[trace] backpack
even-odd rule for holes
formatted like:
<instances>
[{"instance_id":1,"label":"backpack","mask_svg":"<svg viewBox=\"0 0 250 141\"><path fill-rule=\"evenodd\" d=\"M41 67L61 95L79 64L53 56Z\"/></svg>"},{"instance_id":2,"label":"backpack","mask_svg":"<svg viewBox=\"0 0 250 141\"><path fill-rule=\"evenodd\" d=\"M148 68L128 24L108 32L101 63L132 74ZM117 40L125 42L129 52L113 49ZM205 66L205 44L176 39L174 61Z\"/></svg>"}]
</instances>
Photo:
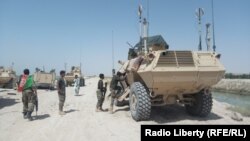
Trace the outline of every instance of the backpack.
<instances>
[{"instance_id":1,"label":"backpack","mask_svg":"<svg viewBox=\"0 0 250 141\"><path fill-rule=\"evenodd\" d=\"M29 75L22 75L21 78L20 82L18 86L18 92L22 92L27 80L28 76Z\"/></svg>"}]
</instances>

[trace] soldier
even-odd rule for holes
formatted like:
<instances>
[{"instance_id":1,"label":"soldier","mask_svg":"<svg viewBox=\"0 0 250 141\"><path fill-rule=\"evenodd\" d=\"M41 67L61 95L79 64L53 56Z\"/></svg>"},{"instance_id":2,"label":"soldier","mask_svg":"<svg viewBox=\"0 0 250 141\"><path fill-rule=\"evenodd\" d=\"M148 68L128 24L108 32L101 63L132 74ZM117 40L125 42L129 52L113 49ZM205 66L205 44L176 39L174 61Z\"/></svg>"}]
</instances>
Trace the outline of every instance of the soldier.
<instances>
[{"instance_id":1,"label":"soldier","mask_svg":"<svg viewBox=\"0 0 250 141\"><path fill-rule=\"evenodd\" d=\"M60 71L60 77L57 83L57 87L59 99L59 114L61 115L65 115L65 112L63 110L64 103L66 98L66 85L64 77L65 77L65 71L61 70L63 71Z\"/></svg>"},{"instance_id":2,"label":"soldier","mask_svg":"<svg viewBox=\"0 0 250 141\"><path fill-rule=\"evenodd\" d=\"M34 109L35 103L36 103L37 93L36 87L32 76L29 75L29 69L24 69L23 73L24 73L20 78L19 82L18 91L22 92L23 111L23 115L24 119L28 118L29 121L32 121L33 119L31 115Z\"/></svg>"},{"instance_id":3,"label":"soldier","mask_svg":"<svg viewBox=\"0 0 250 141\"><path fill-rule=\"evenodd\" d=\"M79 75L75 75L74 84L75 96L79 95L80 85L80 80L78 76Z\"/></svg>"},{"instance_id":4,"label":"soldier","mask_svg":"<svg viewBox=\"0 0 250 141\"><path fill-rule=\"evenodd\" d=\"M100 73L102 74L99 74L99 76L100 80L98 81L97 92L96 90L97 98L98 101L96 107L96 112L104 111L102 107L104 100L107 87L107 83L106 82L104 86L103 84L104 74Z\"/></svg>"},{"instance_id":5,"label":"soldier","mask_svg":"<svg viewBox=\"0 0 250 141\"><path fill-rule=\"evenodd\" d=\"M122 77L122 73L118 71L116 75L113 75L110 86L111 97L111 101L109 111L110 115L111 114L113 113L113 109L114 101L116 97L116 95L120 93L121 89L121 88L122 87L118 86L118 82L120 81L124 81L126 78L126 76ZM117 90L117 94L116 92Z\"/></svg>"}]
</instances>

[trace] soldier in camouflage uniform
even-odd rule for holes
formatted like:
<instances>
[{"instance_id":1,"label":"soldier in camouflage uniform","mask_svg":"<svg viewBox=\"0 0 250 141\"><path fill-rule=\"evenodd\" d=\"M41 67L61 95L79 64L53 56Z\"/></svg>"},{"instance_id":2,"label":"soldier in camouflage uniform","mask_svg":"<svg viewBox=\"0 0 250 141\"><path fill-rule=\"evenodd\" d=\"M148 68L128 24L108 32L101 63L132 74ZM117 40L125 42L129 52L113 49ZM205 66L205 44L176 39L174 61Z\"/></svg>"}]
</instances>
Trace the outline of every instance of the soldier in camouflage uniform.
<instances>
[{"instance_id":1,"label":"soldier in camouflage uniform","mask_svg":"<svg viewBox=\"0 0 250 141\"><path fill-rule=\"evenodd\" d=\"M37 93L35 84L32 76L29 76L29 69L24 69L24 73L20 78L19 83L24 75L26 78L25 83L24 81L24 85L22 89L22 94L23 110L23 115L25 119L28 118L30 122L31 121L33 120L33 119L31 115L34 109L35 104L37 96Z\"/></svg>"},{"instance_id":2,"label":"soldier in camouflage uniform","mask_svg":"<svg viewBox=\"0 0 250 141\"><path fill-rule=\"evenodd\" d=\"M98 101L96 107L96 112L104 111L102 107L104 100L106 91L107 83L104 84L106 85L103 84L104 74L101 74L99 75L100 79L98 82L97 91L96 90L97 98Z\"/></svg>"},{"instance_id":3,"label":"soldier in camouflage uniform","mask_svg":"<svg viewBox=\"0 0 250 141\"><path fill-rule=\"evenodd\" d=\"M122 73L118 71L116 75L113 75L110 86L111 97L111 101L109 111L110 114L113 114L113 109L114 101L117 96L117 94L118 94L120 93L122 88L119 86L118 87L118 82L121 81L127 80L126 79L126 74L124 77Z\"/></svg>"},{"instance_id":4,"label":"soldier in camouflage uniform","mask_svg":"<svg viewBox=\"0 0 250 141\"><path fill-rule=\"evenodd\" d=\"M66 98L66 85L64 77L65 77L65 71L60 71L60 76L61 76L58 81L57 83L57 87L59 99L59 114L61 115L65 115L65 112L63 110L64 103Z\"/></svg>"}]
</instances>

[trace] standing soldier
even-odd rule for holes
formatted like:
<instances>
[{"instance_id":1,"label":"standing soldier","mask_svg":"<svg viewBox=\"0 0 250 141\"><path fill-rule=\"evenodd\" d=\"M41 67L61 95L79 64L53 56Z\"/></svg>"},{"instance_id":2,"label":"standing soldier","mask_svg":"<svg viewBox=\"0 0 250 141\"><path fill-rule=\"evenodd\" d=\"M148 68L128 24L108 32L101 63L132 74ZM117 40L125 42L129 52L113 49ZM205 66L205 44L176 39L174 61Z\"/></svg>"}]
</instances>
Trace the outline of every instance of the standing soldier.
<instances>
[{"instance_id":1,"label":"standing soldier","mask_svg":"<svg viewBox=\"0 0 250 141\"><path fill-rule=\"evenodd\" d=\"M65 71L61 70L63 71L60 71L60 77L57 83L57 87L59 99L59 114L61 115L65 115L65 112L63 110L64 103L66 98L66 85L64 77L65 77Z\"/></svg>"},{"instance_id":2,"label":"standing soldier","mask_svg":"<svg viewBox=\"0 0 250 141\"><path fill-rule=\"evenodd\" d=\"M104 74L100 73L102 74L99 74L100 80L98 81L97 92L96 90L97 98L98 101L96 107L96 112L104 111L102 107L103 104L106 91L107 83L105 83L105 87L103 84Z\"/></svg>"},{"instance_id":3,"label":"standing soldier","mask_svg":"<svg viewBox=\"0 0 250 141\"><path fill-rule=\"evenodd\" d=\"M80 80L78 76L79 75L75 75L74 84L75 96L79 95L80 85Z\"/></svg>"},{"instance_id":4,"label":"standing soldier","mask_svg":"<svg viewBox=\"0 0 250 141\"><path fill-rule=\"evenodd\" d=\"M29 75L29 69L24 69L23 73L24 73L20 78L19 82L18 91L21 92L22 92L23 111L23 115L24 119L28 118L29 121L32 121L33 119L31 115L34 109L35 104L37 99L37 92L35 84L32 76Z\"/></svg>"},{"instance_id":5,"label":"standing soldier","mask_svg":"<svg viewBox=\"0 0 250 141\"><path fill-rule=\"evenodd\" d=\"M124 81L126 78L126 76L123 77L121 72L118 71L116 75L113 75L110 86L111 97L111 101L109 111L110 115L111 114L113 113L113 109L114 101L116 97L116 95L118 94L120 93L121 89L121 88L122 87L118 86L118 82L120 81ZM116 94L116 93L117 90L117 92L118 93Z\"/></svg>"}]
</instances>

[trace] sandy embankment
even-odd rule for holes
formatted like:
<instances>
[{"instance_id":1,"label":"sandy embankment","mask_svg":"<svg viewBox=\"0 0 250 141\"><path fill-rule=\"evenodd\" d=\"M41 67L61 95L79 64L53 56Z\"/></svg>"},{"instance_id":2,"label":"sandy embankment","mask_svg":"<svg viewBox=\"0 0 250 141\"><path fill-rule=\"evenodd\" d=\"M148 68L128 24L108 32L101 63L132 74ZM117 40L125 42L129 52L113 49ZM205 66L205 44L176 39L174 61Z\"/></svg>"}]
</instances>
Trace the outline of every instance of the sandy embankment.
<instances>
[{"instance_id":1,"label":"sandy embankment","mask_svg":"<svg viewBox=\"0 0 250 141\"><path fill-rule=\"evenodd\" d=\"M215 91L226 92L234 93L239 94L250 95L250 79L222 79L218 84L213 87L213 88Z\"/></svg>"},{"instance_id":2,"label":"sandy embankment","mask_svg":"<svg viewBox=\"0 0 250 141\"><path fill-rule=\"evenodd\" d=\"M149 121L136 122L132 119L128 106L122 107L115 107L115 113L112 115L106 112L100 113L95 113L95 108L97 100L95 92L98 78L86 79L86 86L80 89L80 96L73 96L73 88L67 86L67 96L65 106L66 115L62 116L58 115L58 99L56 91L38 90L39 102L39 109L37 117L34 121L30 122L23 118L21 113L22 109L21 95L12 90L3 91L1 88L0 93L0 141L81 141L85 140L90 141L97 141L101 140L106 141L136 141L140 140L140 125L143 124L250 124L250 117L243 117L243 121L236 121L231 118L232 112L226 108L230 105L214 100L212 112L208 117L204 118L193 117L187 114L184 107L179 105L175 105L162 107L156 107L152 108L151 117ZM104 108L108 108L109 102L106 97L104 105Z\"/></svg>"}]
</instances>

